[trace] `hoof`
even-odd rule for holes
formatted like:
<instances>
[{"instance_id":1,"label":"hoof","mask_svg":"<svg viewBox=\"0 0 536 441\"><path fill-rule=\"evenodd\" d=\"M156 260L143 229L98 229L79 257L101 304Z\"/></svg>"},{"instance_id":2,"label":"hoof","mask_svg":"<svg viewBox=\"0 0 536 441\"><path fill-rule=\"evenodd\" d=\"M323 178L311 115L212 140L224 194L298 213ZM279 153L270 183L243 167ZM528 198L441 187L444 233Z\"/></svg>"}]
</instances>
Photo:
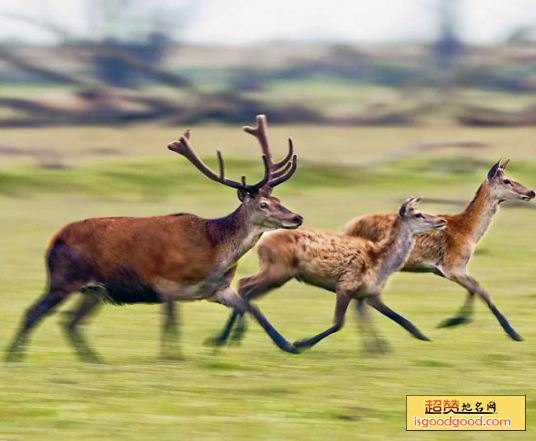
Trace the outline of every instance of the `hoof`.
<instances>
[{"instance_id":1,"label":"hoof","mask_svg":"<svg viewBox=\"0 0 536 441\"><path fill-rule=\"evenodd\" d=\"M524 339L518 334L514 331L512 329L512 332L507 334L515 341L523 341Z\"/></svg>"},{"instance_id":2,"label":"hoof","mask_svg":"<svg viewBox=\"0 0 536 441\"><path fill-rule=\"evenodd\" d=\"M385 340L381 339L377 339L371 342L365 343L364 348L364 352L369 355L374 356L380 355L385 355L392 352L391 346Z\"/></svg>"},{"instance_id":3,"label":"hoof","mask_svg":"<svg viewBox=\"0 0 536 441\"><path fill-rule=\"evenodd\" d=\"M298 340L293 343L293 346L300 352L302 352L306 350L311 348L313 346L309 343L308 339L301 339L303 340Z\"/></svg>"},{"instance_id":4,"label":"hoof","mask_svg":"<svg viewBox=\"0 0 536 441\"><path fill-rule=\"evenodd\" d=\"M241 339L235 339L231 338L228 343L228 346L233 347L237 347L241 346Z\"/></svg>"},{"instance_id":5,"label":"hoof","mask_svg":"<svg viewBox=\"0 0 536 441\"><path fill-rule=\"evenodd\" d=\"M210 337L206 339L203 341L203 345L207 347L221 347L225 345L226 341L217 336L213 336L215 337Z\"/></svg>"},{"instance_id":6,"label":"hoof","mask_svg":"<svg viewBox=\"0 0 536 441\"><path fill-rule=\"evenodd\" d=\"M298 354L302 351L299 350L299 348L295 347L295 345L289 343L289 344L282 346L279 348L288 353L294 354Z\"/></svg>"},{"instance_id":7,"label":"hoof","mask_svg":"<svg viewBox=\"0 0 536 441\"><path fill-rule=\"evenodd\" d=\"M458 317L454 317L447 319L444 320L438 324L437 328L443 328L457 326L462 324L466 324L472 321L469 317L460 316L456 316Z\"/></svg>"},{"instance_id":8,"label":"hoof","mask_svg":"<svg viewBox=\"0 0 536 441\"><path fill-rule=\"evenodd\" d=\"M168 362L183 361L183 357L179 354L174 353L171 353L167 354L161 354L159 358L160 358L160 360Z\"/></svg>"},{"instance_id":9,"label":"hoof","mask_svg":"<svg viewBox=\"0 0 536 441\"><path fill-rule=\"evenodd\" d=\"M80 358L83 362L91 364L104 364L104 361L99 356L93 355L86 355L82 356L81 354Z\"/></svg>"},{"instance_id":10,"label":"hoof","mask_svg":"<svg viewBox=\"0 0 536 441\"><path fill-rule=\"evenodd\" d=\"M16 351L10 351L9 353L8 351L4 357L4 361L10 363L17 362L21 362L23 358L23 356L22 352Z\"/></svg>"}]
</instances>

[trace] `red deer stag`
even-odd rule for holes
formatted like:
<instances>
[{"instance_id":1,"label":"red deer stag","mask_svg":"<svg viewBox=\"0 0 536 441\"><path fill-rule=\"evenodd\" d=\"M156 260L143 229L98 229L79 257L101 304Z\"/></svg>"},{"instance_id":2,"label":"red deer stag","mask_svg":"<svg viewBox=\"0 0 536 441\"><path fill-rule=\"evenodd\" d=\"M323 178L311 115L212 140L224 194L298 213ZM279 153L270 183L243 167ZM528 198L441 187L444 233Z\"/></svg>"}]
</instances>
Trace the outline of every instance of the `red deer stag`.
<instances>
[{"instance_id":1,"label":"red deer stag","mask_svg":"<svg viewBox=\"0 0 536 441\"><path fill-rule=\"evenodd\" d=\"M472 313L475 294L486 303L505 331L513 340L520 341L521 337L511 326L507 320L497 308L486 291L467 271L467 266L478 242L490 225L494 214L498 212L499 204L505 201L520 200L529 201L535 197L535 192L526 188L506 175L505 171L508 161L503 162L499 161L491 167L484 182L479 187L475 195L463 212L455 215L439 215L448 221L448 227L441 231L429 231L418 236L415 246L402 270L409 272L430 272L448 279L464 287L468 292L467 299L457 315L441 322L439 327L449 327L468 322ZM388 235L396 219L396 214L376 214L363 216L352 220L346 225L344 232L349 235L363 237L373 241L379 241Z\"/></svg>"},{"instance_id":2,"label":"red deer stag","mask_svg":"<svg viewBox=\"0 0 536 441\"><path fill-rule=\"evenodd\" d=\"M302 217L281 205L279 200L270 194L273 188L289 179L296 170L297 162L290 139L288 155L277 164L272 161L266 133L267 127L265 116L259 115L256 128L247 127L243 129L257 138L263 152L264 176L257 184L248 185L244 176L239 183L225 177L223 157L218 150L219 173L212 172L197 156L191 147L189 130L179 140L168 145L169 149L184 156L208 178L237 190L241 205L227 217L215 219L205 219L192 214L179 214L143 218L121 217L87 219L64 226L52 239L46 255L49 276L47 292L27 310L20 327L7 351L7 360L16 360L21 357L30 332L44 316L48 314L73 292L82 290L81 302L62 326L79 356L88 361L98 361L97 354L90 349L77 326L104 300L114 304L149 303L163 303L165 314L163 329L163 341L176 338L175 302L208 299L252 314L280 348L290 352L296 352L295 348L274 330L257 308L250 305L231 288L230 284L241 256L253 247L263 232L280 228L297 228L302 222Z\"/></svg>"},{"instance_id":3,"label":"red deer stag","mask_svg":"<svg viewBox=\"0 0 536 441\"><path fill-rule=\"evenodd\" d=\"M415 337L421 340L429 340L413 324L393 311L382 302L380 296L390 274L403 266L413 246L417 234L424 231L444 228L446 221L438 217L420 212L413 207L420 199L414 198L408 200L401 206L392 229L385 239L377 243L358 237L352 237L337 233L324 232L307 228L300 228L293 231L278 231L270 233L261 239L257 247L260 267L260 272L253 276L241 279L239 283L239 294L248 301L284 284L292 278L336 293L336 303L333 325L323 332L310 338L295 342L294 346L300 349L309 348L331 334L340 330L343 326L345 313L351 300L356 299L362 329L371 333L375 343L371 349L382 351L385 345L374 331L368 320L366 304L370 305L402 326ZM211 343L222 344L227 339L237 317L244 315L239 311L234 310L221 335Z\"/></svg>"}]
</instances>

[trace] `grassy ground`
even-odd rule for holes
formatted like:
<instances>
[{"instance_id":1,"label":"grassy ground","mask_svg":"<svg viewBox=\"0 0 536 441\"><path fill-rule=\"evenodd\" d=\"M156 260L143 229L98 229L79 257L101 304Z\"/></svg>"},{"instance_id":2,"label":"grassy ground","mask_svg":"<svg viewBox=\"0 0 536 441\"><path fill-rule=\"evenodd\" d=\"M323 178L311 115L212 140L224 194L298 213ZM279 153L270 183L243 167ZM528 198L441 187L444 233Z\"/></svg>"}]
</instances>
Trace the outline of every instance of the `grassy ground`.
<instances>
[{"instance_id":1,"label":"grassy ground","mask_svg":"<svg viewBox=\"0 0 536 441\"><path fill-rule=\"evenodd\" d=\"M25 363L9 364L0 362L0 440L143 440L151 436L161 440L225 440L254 438L259 440L414 439L418 436L405 431L405 395L410 394L527 394L527 433L460 432L455 439L534 439L536 385L534 381L536 294L533 236L534 210L520 207L505 207L480 245L469 269L491 293L498 306L526 341L519 344L508 339L492 315L479 303L472 323L455 329L439 330L434 326L461 306L464 290L433 275L395 274L385 293L385 303L412 321L434 341L428 344L414 339L392 321L373 313L377 327L391 344L394 352L384 357L368 357L362 353L352 313L346 328L300 357L279 352L253 321L242 345L214 352L201 343L224 323L228 312L223 306L203 302L183 304L181 311L181 361L169 362L158 359L160 308L146 305L119 307L106 306L87 329L91 341L107 362L101 365L84 365L74 357L57 324L58 315L47 318L33 336ZM87 217L110 215L146 215L188 211L209 217L226 214L238 204L233 192L209 181L163 147L177 132L171 128L150 126L126 129L74 128L3 130L1 146L16 146L19 153L0 153L0 278L2 285L0 344L6 346L25 308L41 293L45 282L43 255L49 237L63 223ZM530 129L382 128L274 127L271 134L281 152L287 136L292 135L302 160L296 177L276 191L286 205L305 216L307 224L336 230L355 215L373 211L394 211L404 197L418 195L437 198L470 199L491 163L501 157L512 156L511 175L527 185L536 188L533 134ZM329 326L334 304L333 294L292 282L257 303L278 329L291 340L311 335ZM208 127L194 130L193 143L206 158L218 146L229 159L229 174L259 174L255 145L236 129ZM487 146L476 150L438 150L376 168L361 169L357 165L389 156L399 148L417 142L449 140L480 141ZM249 253L240 265L239 276L251 275L257 268L255 253ZM453 212L461 207L423 203L422 208L434 212ZM45 149L63 169L42 168ZM418 437L427 440L453 439L453 434L433 432ZM68 309L75 296L61 308Z\"/></svg>"}]
</instances>

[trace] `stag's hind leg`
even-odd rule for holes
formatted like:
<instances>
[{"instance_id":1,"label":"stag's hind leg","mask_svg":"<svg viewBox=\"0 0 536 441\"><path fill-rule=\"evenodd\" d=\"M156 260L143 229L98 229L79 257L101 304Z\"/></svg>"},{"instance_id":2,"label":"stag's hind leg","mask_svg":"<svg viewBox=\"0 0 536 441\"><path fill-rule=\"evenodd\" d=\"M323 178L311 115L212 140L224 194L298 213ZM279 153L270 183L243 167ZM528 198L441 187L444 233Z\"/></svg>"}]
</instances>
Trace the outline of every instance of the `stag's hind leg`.
<instances>
[{"instance_id":1,"label":"stag's hind leg","mask_svg":"<svg viewBox=\"0 0 536 441\"><path fill-rule=\"evenodd\" d=\"M163 310L164 320L162 328L162 332L161 341L162 345L161 350L162 350L161 354L162 358L170 360L178 360L182 358L179 352L178 341L178 332L177 325L178 315L176 302L170 300L166 300L163 305Z\"/></svg>"},{"instance_id":2,"label":"stag's hind leg","mask_svg":"<svg viewBox=\"0 0 536 441\"><path fill-rule=\"evenodd\" d=\"M64 317L60 324L65 334L69 341L73 346L77 354L83 361L96 363L101 361L97 353L90 348L85 338L80 330L79 325L85 323L90 316L96 313L101 302L98 296L91 294L83 293L76 306L73 310L63 313Z\"/></svg>"},{"instance_id":3,"label":"stag's hind leg","mask_svg":"<svg viewBox=\"0 0 536 441\"><path fill-rule=\"evenodd\" d=\"M18 361L24 356L24 348L31 332L35 327L44 317L52 312L71 292L70 290L51 287L47 293L46 293L27 310L23 318L19 328L6 352L5 361Z\"/></svg>"}]
</instances>

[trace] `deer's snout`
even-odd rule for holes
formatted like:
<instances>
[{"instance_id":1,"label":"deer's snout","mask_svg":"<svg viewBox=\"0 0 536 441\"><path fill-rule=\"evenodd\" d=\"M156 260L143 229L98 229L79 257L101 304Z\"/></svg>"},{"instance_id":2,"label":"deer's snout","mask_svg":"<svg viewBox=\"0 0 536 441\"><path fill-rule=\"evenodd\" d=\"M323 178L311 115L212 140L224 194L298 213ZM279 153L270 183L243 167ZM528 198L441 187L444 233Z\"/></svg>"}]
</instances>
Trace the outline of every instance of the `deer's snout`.
<instances>
[{"instance_id":1,"label":"deer's snout","mask_svg":"<svg viewBox=\"0 0 536 441\"><path fill-rule=\"evenodd\" d=\"M443 228L447 225L447 221L445 219L441 219L440 217L434 226L434 228L438 229L442 229Z\"/></svg>"},{"instance_id":2,"label":"deer's snout","mask_svg":"<svg viewBox=\"0 0 536 441\"><path fill-rule=\"evenodd\" d=\"M287 220L283 222L282 227L283 228L289 229L293 229L297 228L302 225L303 221L303 217L301 215L295 214L294 214Z\"/></svg>"},{"instance_id":3,"label":"deer's snout","mask_svg":"<svg viewBox=\"0 0 536 441\"><path fill-rule=\"evenodd\" d=\"M296 214L293 218L293 220L298 226L302 225L303 221L303 217L300 215Z\"/></svg>"}]
</instances>

